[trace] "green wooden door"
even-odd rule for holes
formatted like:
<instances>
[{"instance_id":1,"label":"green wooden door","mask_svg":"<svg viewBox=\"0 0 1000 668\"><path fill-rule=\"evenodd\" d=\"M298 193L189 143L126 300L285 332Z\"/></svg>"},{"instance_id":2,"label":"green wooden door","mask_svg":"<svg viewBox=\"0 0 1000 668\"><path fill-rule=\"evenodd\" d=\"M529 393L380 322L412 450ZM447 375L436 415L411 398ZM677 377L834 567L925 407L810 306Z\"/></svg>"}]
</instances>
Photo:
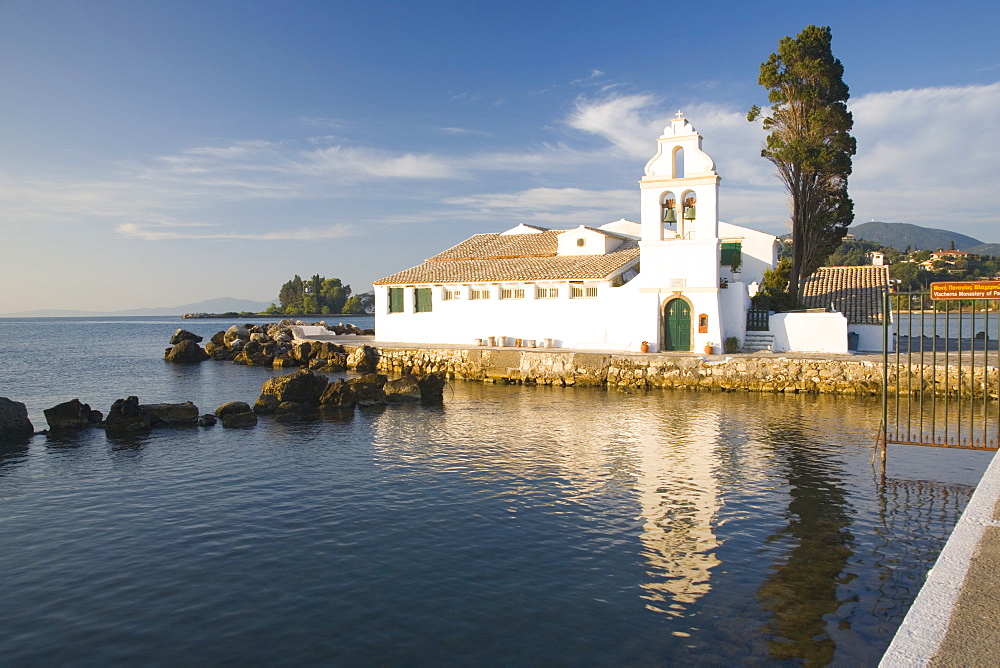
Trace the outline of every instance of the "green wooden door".
<instances>
[{"instance_id":1,"label":"green wooden door","mask_svg":"<svg viewBox=\"0 0 1000 668\"><path fill-rule=\"evenodd\" d=\"M690 305L682 299L677 298L668 302L665 309L664 326L664 349L670 351L691 351L691 314Z\"/></svg>"}]
</instances>

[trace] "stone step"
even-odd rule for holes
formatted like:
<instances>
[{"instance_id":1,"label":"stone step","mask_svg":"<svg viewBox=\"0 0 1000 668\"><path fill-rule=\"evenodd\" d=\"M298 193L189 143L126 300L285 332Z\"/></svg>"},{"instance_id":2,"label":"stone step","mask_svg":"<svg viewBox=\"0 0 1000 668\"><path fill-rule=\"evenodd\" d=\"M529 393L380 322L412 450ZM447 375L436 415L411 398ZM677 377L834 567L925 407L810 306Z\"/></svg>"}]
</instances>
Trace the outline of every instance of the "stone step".
<instances>
[{"instance_id":1,"label":"stone step","mask_svg":"<svg viewBox=\"0 0 1000 668\"><path fill-rule=\"evenodd\" d=\"M743 352L748 353L753 353L763 351L772 351L774 337L772 334L759 332L747 332L743 344Z\"/></svg>"}]
</instances>

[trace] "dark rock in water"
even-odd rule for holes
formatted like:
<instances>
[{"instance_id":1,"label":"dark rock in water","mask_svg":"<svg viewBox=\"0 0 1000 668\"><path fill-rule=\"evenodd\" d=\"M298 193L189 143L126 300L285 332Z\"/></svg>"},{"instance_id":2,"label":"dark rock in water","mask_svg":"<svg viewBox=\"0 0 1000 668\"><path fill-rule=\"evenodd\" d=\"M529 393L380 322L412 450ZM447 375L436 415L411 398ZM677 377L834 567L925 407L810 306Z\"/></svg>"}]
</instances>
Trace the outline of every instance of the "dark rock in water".
<instances>
[{"instance_id":1,"label":"dark rock in water","mask_svg":"<svg viewBox=\"0 0 1000 668\"><path fill-rule=\"evenodd\" d=\"M253 341L249 341L242 345L242 351L234 358L234 362L250 366L272 366L274 357L267 353L264 346L258 342Z\"/></svg>"},{"instance_id":2,"label":"dark rock in water","mask_svg":"<svg viewBox=\"0 0 1000 668\"><path fill-rule=\"evenodd\" d=\"M292 357L286 354L279 354L274 357L272 364L273 368L286 368L295 367L299 365L298 361Z\"/></svg>"},{"instance_id":3,"label":"dark rock in water","mask_svg":"<svg viewBox=\"0 0 1000 668\"><path fill-rule=\"evenodd\" d=\"M149 404L140 405L141 412L149 418L153 427L164 426L194 426L198 423L199 415L198 407L190 402L173 404L169 403Z\"/></svg>"},{"instance_id":4,"label":"dark rock in water","mask_svg":"<svg viewBox=\"0 0 1000 668\"><path fill-rule=\"evenodd\" d=\"M390 380L384 384L383 390L389 403L412 402L417 402L421 400L421 391L417 379L411 375L406 375L396 379Z\"/></svg>"},{"instance_id":5,"label":"dark rock in water","mask_svg":"<svg viewBox=\"0 0 1000 668\"><path fill-rule=\"evenodd\" d=\"M216 417L221 418L233 414L247 412L251 412L251 408L246 402L238 401L231 402L227 402L216 409L215 414Z\"/></svg>"},{"instance_id":6,"label":"dark rock in water","mask_svg":"<svg viewBox=\"0 0 1000 668\"><path fill-rule=\"evenodd\" d=\"M258 418L256 414L251 411L246 413L234 413L220 418L223 428L243 428L255 426L258 422Z\"/></svg>"},{"instance_id":7,"label":"dark rock in water","mask_svg":"<svg viewBox=\"0 0 1000 668\"><path fill-rule=\"evenodd\" d=\"M357 398L352 385L341 380L329 384L320 399L320 406L323 408L353 409L357 402Z\"/></svg>"},{"instance_id":8,"label":"dark rock in water","mask_svg":"<svg viewBox=\"0 0 1000 668\"><path fill-rule=\"evenodd\" d=\"M211 337L210 341L214 344L221 346L225 346L225 331L219 331Z\"/></svg>"},{"instance_id":9,"label":"dark rock in water","mask_svg":"<svg viewBox=\"0 0 1000 668\"><path fill-rule=\"evenodd\" d=\"M276 396L280 402L291 401L313 408L319 406L321 397L328 384L328 377L316 374L309 370L300 370L293 373L268 379L262 386L262 394L268 394Z\"/></svg>"},{"instance_id":10,"label":"dark rock in water","mask_svg":"<svg viewBox=\"0 0 1000 668\"><path fill-rule=\"evenodd\" d=\"M177 329L169 341L172 346L186 340L194 341L196 343L201 343L204 338L184 329Z\"/></svg>"},{"instance_id":11,"label":"dark rock in water","mask_svg":"<svg viewBox=\"0 0 1000 668\"><path fill-rule=\"evenodd\" d=\"M300 403L286 401L279 404L274 413L275 417L278 418L298 417L302 415L303 411L303 407Z\"/></svg>"},{"instance_id":12,"label":"dark rock in water","mask_svg":"<svg viewBox=\"0 0 1000 668\"><path fill-rule=\"evenodd\" d=\"M238 352L230 349L224 345L216 344L212 342L208 342L205 346L206 353L211 356L212 359L218 361L232 361L238 354Z\"/></svg>"},{"instance_id":13,"label":"dark rock in water","mask_svg":"<svg viewBox=\"0 0 1000 668\"><path fill-rule=\"evenodd\" d=\"M117 399L112 406L105 421L105 430L109 436L123 436L147 433L151 430L151 421L149 417L143 414L137 396L131 396L125 399Z\"/></svg>"},{"instance_id":14,"label":"dark rock in water","mask_svg":"<svg viewBox=\"0 0 1000 668\"><path fill-rule=\"evenodd\" d=\"M356 371L360 373L368 373L376 371L379 357L378 351L372 347L365 344L354 349L348 357L347 364L348 368Z\"/></svg>"},{"instance_id":15,"label":"dark rock in water","mask_svg":"<svg viewBox=\"0 0 1000 668\"><path fill-rule=\"evenodd\" d=\"M203 427L209 427L214 426L217 422L217 416L210 414L204 414L199 419L198 424Z\"/></svg>"},{"instance_id":16,"label":"dark rock in water","mask_svg":"<svg viewBox=\"0 0 1000 668\"><path fill-rule=\"evenodd\" d=\"M367 328L362 330L363 335L369 335L374 336L375 332L375 330L371 328Z\"/></svg>"},{"instance_id":17,"label":"dark rock in water","mask_svg":"<svg viewBox=\"0 0 1000 668\"><path fill-rule=\"evenodd\" d=\"M388 379L386 375L382 374L368 373L350 378L347 382L352 385L357 384L366 384L375 385L381 388L386 383Z\"/></svg>"},{"instance_id":18,"label":"dark rock in water","mask_svg":"<svg viewBox=\"0 0 1000 668\"><path fill-rule=\"evenodd\" d=\"M171 348L165 352L165 360L176 363L195 363L204 361L211 358L198 343L191 340L182 340Z\"/></svg>"},{"instance_id":19,"label":"dark rock in water","mask_svg":"<svg viewBox=\"0 0 1000 668\"><path fill-rule=\"evenodd\" d=\"M28 417L26 405L0 396L0 440L15 439L21 439L34 435L34 429Z\"/></svg>"},{"instance_id":20,"label":"dark rock in water","mask_svg":"<svg viewBox=\"0 0 1000 668\"><path fill-rule=\"evenodd\" d=\"M237 353L242 351L245 345L245 341L241 339L236 339L226 346L233 352Z\"/></svg>"},{"instance_id":21,"label":"dark rock in water","mask_svg":"<svg viewBox=\"0 0 1000 668\"><path fill-rule=\"evenodd\" d=\"M102 426L104 419L103 413L98 410L91 410L89 417L89 422L91 426Z\"/></svg>"},{"instance_id":22,"label":"dark rock in water","mask_svg":"<svg viewBox=\"0 0 1000 668\"><path fill-rule=\"evenodd\" d=\"M89 405L82 403L76 398L43 411L50 430L54 432L78 430L93 425L92 411Z\"/></svg>"},{"instance_id":23,"label":"dark rock in water","mask_svg":"<svg viewBox=\"0 0 1000 668\"><path fill-rule=\"evenodd\" d=\"M215 415L221 420L223 428L237 428L255 426L258 421L257 415L253 413L250 407L246 402L238 401L225 403L217 409Z\"/></svg>"},{"instance_id":24,"label":"dark rock in water","mask_svg":"<svg viewBox=\"0 0 1000 668\"><path fill-rule=\"evenodd\" d=\"M386 394L382 388L373 385L361 384L357 384L353 386L357 399L357 405L363 407L381 406L386 405L387 401Z\"/></svg>"},{"instance_id":25,"label":"dark rock in water","mask_svg":"<svg viewBox=\"0 0 1000 668\"><path fill-rule=\"evenodd\" d=\"M418 379L421 397L421 401L426 404L438 405L443 403L443 391L446 384L445 376L438 374L432 374L424 375Z\"/></svg>"},{"instance_id":26,"label":"dark rock in water","mask_svg":"<svg viewBox=\"0 0 1000 668\"><path fill-rule=\"evenodd\" d=\"M256 401L252 409L257 415L265 415L273 413L277 408L281 402L276 396L268 394L261 394Z\"/></svg>"}]
</instances>

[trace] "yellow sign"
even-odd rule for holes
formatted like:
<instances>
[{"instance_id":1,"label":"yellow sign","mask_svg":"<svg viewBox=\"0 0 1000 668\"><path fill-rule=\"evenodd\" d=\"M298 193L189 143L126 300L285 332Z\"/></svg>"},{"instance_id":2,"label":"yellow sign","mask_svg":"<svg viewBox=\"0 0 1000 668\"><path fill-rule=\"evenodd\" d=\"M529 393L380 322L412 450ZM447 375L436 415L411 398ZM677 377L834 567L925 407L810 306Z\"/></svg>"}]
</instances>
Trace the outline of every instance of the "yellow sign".
<instances>
[{"instance_id":1,"label":"yellow sign","mask_svg":"<svg viewBox=\"0 0 1000 668\"><path fill-rule=\"evenodd\" d=\"M963 300L979 300L1000 299L1000 281L952 281L947 282L935 282L930 284L931 292L930 296L932 300L946 300L950 299Z\"/></svg>"}]
</instances>

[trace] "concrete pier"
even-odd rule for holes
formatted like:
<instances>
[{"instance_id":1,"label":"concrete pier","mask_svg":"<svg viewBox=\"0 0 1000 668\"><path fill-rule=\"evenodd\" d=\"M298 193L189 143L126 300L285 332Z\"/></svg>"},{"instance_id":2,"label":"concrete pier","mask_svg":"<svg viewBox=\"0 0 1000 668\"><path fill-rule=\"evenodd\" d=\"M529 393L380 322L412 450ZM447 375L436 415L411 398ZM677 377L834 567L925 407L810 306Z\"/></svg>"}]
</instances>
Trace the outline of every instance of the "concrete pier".
<instances>
[{"instance_id":1,"label":"concrete pier","mask_svg":"<svg viewBox=\"0 0 1000 668\"><path fill-rule=\"evenodd\" d=\"M1000 660L1000 586L1000 506L1000 455L996 455L988 467L971 500L879 665L890 668L901 666L995 666Z\"/></svg>"}]
</instances>

